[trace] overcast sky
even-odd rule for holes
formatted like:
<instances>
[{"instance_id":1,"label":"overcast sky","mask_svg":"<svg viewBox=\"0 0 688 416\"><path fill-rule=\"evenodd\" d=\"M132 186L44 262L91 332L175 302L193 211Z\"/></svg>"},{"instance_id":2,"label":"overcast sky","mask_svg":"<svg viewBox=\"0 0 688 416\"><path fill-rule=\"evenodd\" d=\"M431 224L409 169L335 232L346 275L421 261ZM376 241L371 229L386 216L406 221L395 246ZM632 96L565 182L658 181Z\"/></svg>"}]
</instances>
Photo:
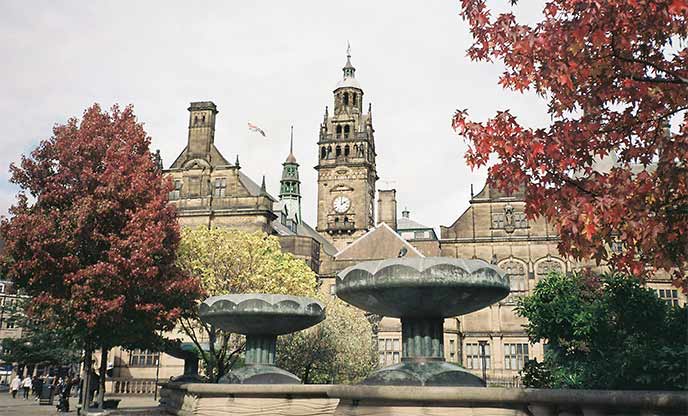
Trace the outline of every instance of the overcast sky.
<instances>
[{"instance_id":1,"label":"overcast sky","mask_svg":"<svg viewBox=\"0 0 688 416\"><path fill-rule=\"evenodd\" d=\"M364 92L364 103L372 102L380 189L395 187L400 210L407 206L415 220L433 227L451 224L468 205L471 183L477 192L485 181L485 171L471 171L464 163L465 144L449 127L454 110L468 108L472 117L483 120L502 109L510 109L525 123L536 127L547 121L544 104L538 97L505 92L496 83L501 70L497 64L472 63L464 53L472 41L466 25L459 17L459 0L405 1L174 1L30 1L0 1L0 124L0 214L5 214L17 191L8 181L8 166L51 135L52 126L80 114L95 101L106 107L131 103L153 141L153 149L160 149L167 168L186 145L188 102L211 100L219 107L215 144L230 162L239 154L243 171L257 182L266 174L268 190L277 195L282 163L288 154L289 125L294 125L295 149L302 181L303 213L307 223L316 223L316 174L318 129L326 105L333 106L332 90L342 75L347 41L351 43L352 62ZM518 14L531 20L538 17L540 1L529 1L519 7ZM247 130L247 121L253 121L268 133L267 140Z\"/></svg>"}]
</instances>

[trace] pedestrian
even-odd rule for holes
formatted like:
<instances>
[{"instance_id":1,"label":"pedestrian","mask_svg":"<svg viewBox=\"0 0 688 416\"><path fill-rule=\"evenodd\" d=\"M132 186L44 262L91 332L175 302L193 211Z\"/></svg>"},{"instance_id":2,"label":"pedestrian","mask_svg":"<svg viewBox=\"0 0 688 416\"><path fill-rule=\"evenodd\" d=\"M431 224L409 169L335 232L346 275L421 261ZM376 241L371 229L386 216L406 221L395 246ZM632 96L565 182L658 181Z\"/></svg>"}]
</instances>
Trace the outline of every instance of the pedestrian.
<instances>
[{"instance_id":1,"label":"pedestrian","mask_svg":"<svg viewBox=\"0 0 688 416\"><path fill-rule=\"evenodd\" d=\"M33 378L32 382L32 386L33 394L34 395L36 400L39 400L43 383L43 382L42 378L37 375Z\"/></svg>"},{"instance_id":2,"label":"pedestrian","mask_svg":"<svg viewBox=\"0 0 688 416\"><path fill-rule=\"evenodd\" d=\"M30 391L32 386L32 380L31 378L28 374L24 379L21 384L23 391L23 396L24 400L28 400Z\"/></svg>"},{"instance_id":3,"label":"pedestrian","mask_svg":"<svg viewBox=\"0 0 688 416\"><path fill-rule=\"evenodd\" d=\"M16 396L21 384L21 380L18 374L12 379L12 380L10 384L10 389L12 397L12 398L16 398Z\"/></svg>"}]
</instances>

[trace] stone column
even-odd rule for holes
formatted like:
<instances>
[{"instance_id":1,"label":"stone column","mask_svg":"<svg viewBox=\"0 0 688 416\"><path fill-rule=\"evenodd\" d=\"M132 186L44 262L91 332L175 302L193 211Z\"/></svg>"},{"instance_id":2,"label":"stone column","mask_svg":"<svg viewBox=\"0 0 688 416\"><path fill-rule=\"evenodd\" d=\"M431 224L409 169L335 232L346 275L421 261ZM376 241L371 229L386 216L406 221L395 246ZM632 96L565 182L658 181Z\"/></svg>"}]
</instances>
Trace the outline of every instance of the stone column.
<instances>
[{"instance_id":1,"label":"stone column","mask_svg":"<svg viewBox=\"0 0 688 416\"><path fill-rule=\"evenodd\" d=\"M275 365L275 357L276 335L246 335L246 349L245 360L246 364L252 364Z\"/></svg>"},{"instance_id":2,"label":"stone column","mask_svg":"<svg viewBox=\"0 0 688 416\"><path fill-rule=\"evenodd\" d=\"M443 318L402 318L402 352L404 361L417 360L444 360L443 333Z\"/></svg>"}]
</instances>

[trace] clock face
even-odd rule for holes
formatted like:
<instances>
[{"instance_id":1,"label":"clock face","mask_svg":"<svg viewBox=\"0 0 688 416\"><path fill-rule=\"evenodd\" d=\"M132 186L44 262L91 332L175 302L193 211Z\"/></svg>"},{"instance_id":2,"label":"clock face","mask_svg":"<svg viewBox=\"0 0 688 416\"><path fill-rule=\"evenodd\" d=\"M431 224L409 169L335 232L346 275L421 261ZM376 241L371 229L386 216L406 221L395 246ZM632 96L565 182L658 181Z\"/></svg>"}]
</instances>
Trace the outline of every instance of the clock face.
<instances>
[{"instance_id":1,"label":"clock face","mask_svg":"<svg viewBox=\"0 0 688 416\"><path fill-rule=\"evenodd\" d=\"M333 200L333 207L336 212L342 214L340 213L345 213L350 207L351 203L350 199L345 196L339 196Z\"/></svg>"}]
</instances>

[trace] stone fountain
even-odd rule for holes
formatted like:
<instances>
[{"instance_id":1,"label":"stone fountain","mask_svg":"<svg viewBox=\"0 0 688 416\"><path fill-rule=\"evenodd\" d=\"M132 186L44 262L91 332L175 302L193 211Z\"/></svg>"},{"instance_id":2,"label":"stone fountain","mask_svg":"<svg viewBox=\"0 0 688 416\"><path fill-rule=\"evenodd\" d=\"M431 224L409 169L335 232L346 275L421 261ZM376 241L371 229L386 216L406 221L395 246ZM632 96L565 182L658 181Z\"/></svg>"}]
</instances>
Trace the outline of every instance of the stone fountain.
<instances>
[{"instance_id":1,"label":"stone fountain","mask_svg":"<svg viewBox=\"0 0 688 416\"><path fill-rule=\"evenodd\" d=\"M275 348L277 336L294 332L310 327L325 319L325 312L322 304L310 298L275 294L233 294L210 297L200 305L200 317L205 322L227 331L246 335L245 366L229 373L220 379L219 383L240 384L298 384L302 381L293 374L275 366Z\"/></svg>"},{"instance_id":2,"label":"stone fountain","mask_svg":"<svg viewBox=\"0 0 688 416\"><path fill-rule=\"evenodd\" d=\"M509 294L509 282L501 270L485 261L435 257L420 258L398 258L360 263L344 270L338 274L336 282L336 295L345 301L366 311L385 316L400 318L402 326L402 363L382 368L372 374L362 382L369 385L484 386L484 381L457 365L446 362L444 358L443 326L444 318L462 315L478 310L502 299Z\"/></svg>"}]
</instances>

